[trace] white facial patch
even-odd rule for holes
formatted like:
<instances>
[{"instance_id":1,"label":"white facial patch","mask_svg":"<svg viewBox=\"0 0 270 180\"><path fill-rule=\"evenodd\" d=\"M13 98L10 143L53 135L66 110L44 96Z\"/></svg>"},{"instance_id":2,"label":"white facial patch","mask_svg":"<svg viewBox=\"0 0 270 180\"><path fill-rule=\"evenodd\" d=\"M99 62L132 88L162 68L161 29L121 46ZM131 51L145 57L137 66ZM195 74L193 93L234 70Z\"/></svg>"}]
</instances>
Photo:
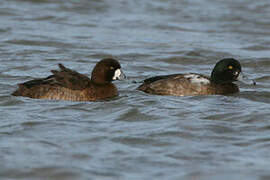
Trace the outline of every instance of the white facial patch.
<instances>
[{"instance_id":1,"label":"white facial patch","mask_svg":"<svg viewBox=\"0 0 270 180\"><path fill-rule=\"evenodd\" d=\"M191 83L204 84L208 84L210 83L209 79L206 78L200 75L196 74L188 74L183 76L185 77L185 78L191 81Z\"/></svg>"},{"instance_id":2,"label":"white facial patch","mask_svg":"<svg viewBox=\"0 0 270 180\"><path fill-rule=\"evenodd\" d=\"M116 69L114 75L112 79L115 80L120 79L122 73L121 69L117 69L117 71Z\"/></svg>"},{"instance_id":3,"label":"white facial patch","mask_svg":"<svg viewBox=\"0 0 270 180\"><path fill-rule=\"evenodd\" d=\"M236 76L240 73L237 71L236 71L232 74Z\"/></svg>"}]
</instances>

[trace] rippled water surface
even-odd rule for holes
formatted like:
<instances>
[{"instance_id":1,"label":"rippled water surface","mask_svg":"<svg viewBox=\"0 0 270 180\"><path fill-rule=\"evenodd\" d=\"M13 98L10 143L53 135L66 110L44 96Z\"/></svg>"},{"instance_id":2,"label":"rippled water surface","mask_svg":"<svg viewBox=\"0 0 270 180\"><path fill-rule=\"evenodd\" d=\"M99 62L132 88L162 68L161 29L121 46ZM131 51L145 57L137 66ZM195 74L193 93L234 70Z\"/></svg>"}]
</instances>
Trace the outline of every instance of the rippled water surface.
<instances>
[{"instance_id":1,"label":"rippled water surface","mask_svg":"<svg viewBox=\"0 0 270 180\"><path fill-rule=\"evenodd\" d=\"M146 179L162 179L249 180L270 180L270 90L270 2L266 0L255 1L251 0L199 0L195 1L181 0L156 1L132 0L58 0L1 0L0 5L0 161L0 180L22 179L26 180L39 179L61 180L100 179L127 179L131 180ZM119 87L120 96L109 101L91 102L75 102L31 99L22 97L14 97L9 94L16 89L16 83L50 75L50 69L55 69L60 62L68 67L89 75L96 62L105 57L114 57L120 61L129 80L114 83ZM239 84L241 92L230 96L207 96L181 97L149 95L135 90L140 80L155 75L194 72L210 74L215 62L224 57L236 57L242 64L244 73L257 82L257 86Z\"/></svg>"}]
</instances>

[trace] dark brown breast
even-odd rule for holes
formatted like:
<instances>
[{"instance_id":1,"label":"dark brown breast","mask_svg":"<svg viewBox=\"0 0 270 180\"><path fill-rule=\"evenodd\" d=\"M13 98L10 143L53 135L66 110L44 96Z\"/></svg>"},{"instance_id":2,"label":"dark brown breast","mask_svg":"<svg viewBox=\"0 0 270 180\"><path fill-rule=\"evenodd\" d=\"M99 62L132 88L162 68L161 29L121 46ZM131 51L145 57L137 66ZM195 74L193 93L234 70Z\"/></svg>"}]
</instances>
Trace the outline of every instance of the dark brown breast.
<instances>
[{"instance_id":1,"label":"dark brown breast","mask_svg":"<svg viewBox=\"0 0 270 180\"><path fill-rule=\"evenodd\" d=\"M83 89L75 90L65 87L57 85L44 84L37 86L29 87L29 88L24 85L19 85L19 88L11 95L18 96L23 96L32 98L43 99L67 100L74 101L95 101L114 97L118 95L117 87L113 84L112 83L105 85L101 86L97 85L89 84L89 86Z\"/></svg>"}]
</instances>

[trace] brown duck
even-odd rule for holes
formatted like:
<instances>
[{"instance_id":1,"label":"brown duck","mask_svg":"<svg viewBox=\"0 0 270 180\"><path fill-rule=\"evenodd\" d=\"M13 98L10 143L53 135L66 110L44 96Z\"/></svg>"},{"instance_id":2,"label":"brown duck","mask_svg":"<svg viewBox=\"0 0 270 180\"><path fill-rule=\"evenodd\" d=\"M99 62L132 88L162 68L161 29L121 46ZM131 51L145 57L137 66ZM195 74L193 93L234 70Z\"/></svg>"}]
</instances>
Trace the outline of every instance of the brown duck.
<instances>
[{"instance_id":1,"label":"brown duck","mask_svg":"<svg viewBox=\"0 0 270 180\"><path fill-rule=\"evenodd\" d=\"M93 70L90 78L73 70L67 68L60 64L59 65L60 70L53 70L51 71L53 75L51 75L45 78L36 79L19 84L18 83L19 88L11 94L17 96L23 96L32 98L43 99L67 100L74 101L94 101L101 100L118 96L118 91L116 86L111 82L114 80L120 80L125 78L125 76L121 69L120 63L116 60L111 58L107 58L98 62L95 66Z\"/></svg>"}]
</instances>

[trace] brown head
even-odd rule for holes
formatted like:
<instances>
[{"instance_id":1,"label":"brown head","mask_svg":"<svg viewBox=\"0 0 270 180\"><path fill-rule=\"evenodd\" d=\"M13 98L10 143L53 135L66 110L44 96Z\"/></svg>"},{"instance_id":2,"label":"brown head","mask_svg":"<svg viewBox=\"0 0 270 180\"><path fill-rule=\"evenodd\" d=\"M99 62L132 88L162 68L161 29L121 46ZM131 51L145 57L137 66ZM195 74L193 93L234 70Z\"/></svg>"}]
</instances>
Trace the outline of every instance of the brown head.
<instances>
[{"instance_id":1,"label":"brown head","mask_svg":"<svg viewBox=\"0 0 270 180\"><path fill-rule=\"evenodd\" d=\"M94 83L99 84L105 84L109 83L114 80L121 80L125 78L125 76L121 69L121 67L120 63L116 60L112 58L107 58L100 60L95 66L91 75L91 79Z\"/></svg>"}]
</instances>

